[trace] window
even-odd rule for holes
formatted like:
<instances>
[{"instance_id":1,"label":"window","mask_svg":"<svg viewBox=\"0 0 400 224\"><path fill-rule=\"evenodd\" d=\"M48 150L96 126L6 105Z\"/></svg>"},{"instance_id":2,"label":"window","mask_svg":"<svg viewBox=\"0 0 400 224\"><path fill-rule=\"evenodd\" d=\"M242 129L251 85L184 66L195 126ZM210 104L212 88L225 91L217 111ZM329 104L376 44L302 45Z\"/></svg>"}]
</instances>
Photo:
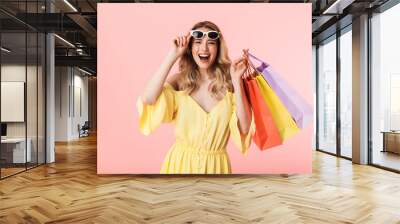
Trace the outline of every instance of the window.
<instances>
[{"instance_id":1,"label":"window","mask_svg":"<svg viewBox=\"0 0 400 224\"><path fill-rule=\"evenodd\" d=\"M336 153L336 36L333 36L319 46L318 51L318 124L318 149L332 153Z\"/></svg>"},{"instance_id":2,"label":"window","mask_svg":"<svg viewBox=\"0 0 400 224\"><path fill-rule=\"evenodd\" d=\"M397 27L400 20L400 4L399 4L379 14L374 14L371 20L371 86L371 96L370 100L371 108L370 118L371 122L372 153L370 154L372 163L381 166L396 170L400 170L400 132L395 132L400 130L400 103L399 99L400 93L400 64L398 60L398 54L400 51L400 33Z\"/></svg>"},{"instance_id":3,"label":"window","mask_svg":"<svg viewBox=\"0 0 400 224\"><path fill-rule=\"evenodd\" d=\"M352 33L351 26L349 26L343 30L340 39L340 145L340 151L342 156L350 158L352 157Z\"/></svg>"}]
</instances>

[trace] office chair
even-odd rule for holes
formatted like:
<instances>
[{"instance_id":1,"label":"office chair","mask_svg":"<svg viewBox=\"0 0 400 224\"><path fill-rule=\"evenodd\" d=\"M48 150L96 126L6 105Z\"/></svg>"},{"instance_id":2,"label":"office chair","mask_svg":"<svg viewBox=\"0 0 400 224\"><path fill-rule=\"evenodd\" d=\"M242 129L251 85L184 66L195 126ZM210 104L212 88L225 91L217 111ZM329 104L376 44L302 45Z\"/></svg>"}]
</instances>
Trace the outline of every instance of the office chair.
<instances>
[{"instance_id":1,"label":"office chair","mask_svg":"<svg viewBox=\"0 0 400 224\"><path fill-rule=\"evenodd\" d=\"M79 124L78 126L79 130L79 138L82 137L86 137L90 134L88 133L90 128L89 121L85 121L84 125L83 126L79 128Z\"/></svg>"}]
</instances>

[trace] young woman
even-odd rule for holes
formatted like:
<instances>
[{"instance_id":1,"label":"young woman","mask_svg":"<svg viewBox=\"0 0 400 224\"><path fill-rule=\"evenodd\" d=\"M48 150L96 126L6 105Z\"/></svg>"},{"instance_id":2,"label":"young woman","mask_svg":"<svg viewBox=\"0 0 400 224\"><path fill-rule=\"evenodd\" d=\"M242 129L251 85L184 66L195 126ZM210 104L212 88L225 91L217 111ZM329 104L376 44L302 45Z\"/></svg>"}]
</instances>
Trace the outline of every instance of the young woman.
<instances>
[{"instance_id":1,"label":"young woman","mask_svg":"<svg viewBox=\"0 0 400 224\"><path fill-rule=\"evenodd\" d=\"M185 36L178 36L174 40L170 50L161 66L148 83L143 94L138 98L137 105L140 118L140 129L143 134L148 135L152 132L163 122L174 122L176 141L165 157L160 173L165 174L226 174L231 173L231 165L226 149L227 143L230 135L242 154L246 155L255 129L253 116L242 85L242 79L249 75L245 72L247 68L246 53L232 63L228 57L227 48L220 30L214 23L207 21L196 23ZM179 58L179 73L166 79L171 68Z\"/></svg>"}]
</instances>

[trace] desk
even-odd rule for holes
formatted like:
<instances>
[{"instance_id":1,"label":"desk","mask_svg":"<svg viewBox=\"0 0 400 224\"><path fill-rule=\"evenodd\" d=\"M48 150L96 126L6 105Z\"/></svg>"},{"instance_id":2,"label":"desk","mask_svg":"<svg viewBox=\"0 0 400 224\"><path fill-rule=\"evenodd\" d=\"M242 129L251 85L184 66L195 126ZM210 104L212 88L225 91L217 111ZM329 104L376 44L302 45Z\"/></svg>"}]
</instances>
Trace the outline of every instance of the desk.
<instances>
[{"instance_id":1,"label":"desk","mask_svg":"<svg viewBox=\"0 0 400 224\"><path fill-rule=\"evenodd\" d=\"M383 133L383 151L381 152L390 152L400 154L400 131L385 131L380 133Z\"/></svg>"},{"instance_id":2,"label":"desk","mask_svg":"<svg viewBox=\"0 0 400 224\"><path fill-rule=\"evenodd\" d=\"M1 153L2 159L6 159L6 163L20 163L31 162L31 146L32 142L30 138L27 138L27 146L26 155L25 152L25 138L7 138L5 139L1 139Z\"/></svg>"}]
</instances>

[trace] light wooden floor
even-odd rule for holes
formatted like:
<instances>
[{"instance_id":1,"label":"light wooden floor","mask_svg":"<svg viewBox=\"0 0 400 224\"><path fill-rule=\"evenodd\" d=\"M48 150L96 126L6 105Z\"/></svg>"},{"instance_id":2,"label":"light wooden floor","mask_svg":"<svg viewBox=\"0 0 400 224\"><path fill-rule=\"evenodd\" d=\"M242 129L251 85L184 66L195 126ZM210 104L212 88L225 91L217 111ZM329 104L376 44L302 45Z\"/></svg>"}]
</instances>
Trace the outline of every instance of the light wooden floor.
<instances>
[{"instance_id":1,"label":"light wooden floor","mask_svg":"<svg viewBox=\"0 0 400 224\"><path fill-rule=\"evenodd\" d=\"M350 161L341 159L318 152L314 152L313 175L263 175L201 176L170 177L159 175L152 176L136 175L120 175L100 176L96 175L96 140L94 136L80 141L57 145L56 163L40 167L0 181L0 223L178 223L349 223L400 223L400 175L368 166L352 165Z\"/></svg>"},{"instance_id":2,"label":"light wooden floor","mask_svg":"<svg viewBox=\"0 0 400 224\"><path fill-rule=\"evenodd\" d=\"M373 156L373 160L374 164L376 164L394 169L399 170L400 170L400 154L397 154L389 152L382 152L378 150L375 150Z\"/></svg>"},{"instance_id":3,"label":"light wooden floor","mask_svg":"<svg viewBox=\"0 0 400 224\"><path fill-rule=\"evenodd\" d=\"M24 168L19 168L19 167L17 168L1 168L1 176L2 178L5 177L15 174L22 171L26 170L24 166Z\"/></svg>"}]
</instances>

